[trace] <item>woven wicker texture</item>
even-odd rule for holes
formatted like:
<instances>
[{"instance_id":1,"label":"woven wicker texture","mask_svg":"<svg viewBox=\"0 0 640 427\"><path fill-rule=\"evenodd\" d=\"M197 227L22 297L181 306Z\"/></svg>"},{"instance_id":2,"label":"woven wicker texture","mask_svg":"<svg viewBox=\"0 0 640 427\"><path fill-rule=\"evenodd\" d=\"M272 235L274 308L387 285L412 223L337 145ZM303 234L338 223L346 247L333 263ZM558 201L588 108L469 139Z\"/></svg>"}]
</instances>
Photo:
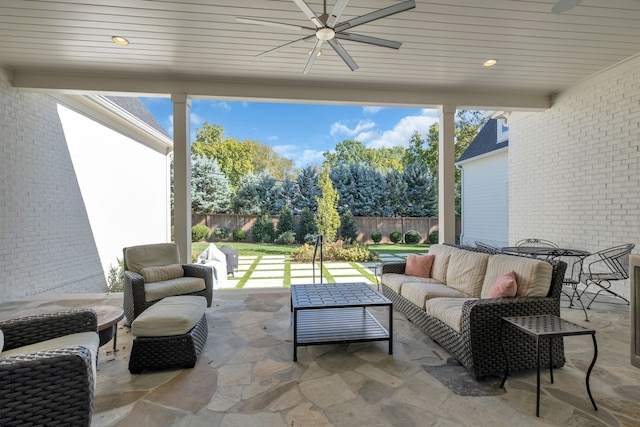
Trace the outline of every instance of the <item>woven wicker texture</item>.
<instances>
[{"instance_id":1,"label":"woven wicker texture","mask_svg":"<svg viewBox=\"0 0 640 427\"><path fill-rule=\"evenodd\" d=\"M141 313L160 300L146 302L145 295L145 280L141 275L132 271L125 271L123 308L129 324ZM213 282L212 273L209 267L203 265L189 264L182 265L185 277L198 277L204 279L205 283L205 289L201 291L185 294L182 295L201 296L206 298L208 307L211 306L213 291Z\"/></svg>"},{"instance_id":2,"label":"woven wicker texture","mask_svg":"<svg viewBox=\"0 0 640 427\"><path fill-rule=\"evenodd\" d=\"M206 342L208 330L206 315L203 315L200 321L186 334L174 336L156 337L136 337L133 342L129 364L129 371L133 374L139 374L145 369L190 368L194 366Z\"/></svg>"},{"instance_id":3,"label":"woven wicker texture","mask_svg":"<svg viewBox=\"0 0 640 427\"><path fill-rule=\"evenodd\" d=\"M500 336L503 317L536 315L541 314L561 314L559 301L566 264L562 262L553 263L552 283L547 297L539 298L510 298L484 299L469 301L463 306L462 333L457 332L441 321L428 315L425 311L383 284L383 294L394 303L394 308L403 314L417 326L423 330L459 360L475 377L480 379L490 375L502 375L505 368L504 358L502 354ZM536 365L535 339L513 328L504 328L505 345L509 354L510 371L535 369ZM562 367L565 362L563 340L559 338L553 340L552 347L553 367ZM541 362L543 366L549 366L548 345L545 339L541 352ZM401 269L394 264L388 271L383 265L383 272L396 272Z\"/></svg>"},{"instance_id":4,"label":"woven wicker texture","mask_svg":"<svg viewBox=\"0 0 640 427\"><path fill-rule=\"evenodd\" d=\"M67 347L54 350L38 352L0 359L0 426L90 426L93 403L94 380L90 350L82 347ZM96 331L97 327L96 314L91 310L38 315L0 323L0 328L9 335L8 345L13 348L78 332Z\"/></svg>"}]
</instances>

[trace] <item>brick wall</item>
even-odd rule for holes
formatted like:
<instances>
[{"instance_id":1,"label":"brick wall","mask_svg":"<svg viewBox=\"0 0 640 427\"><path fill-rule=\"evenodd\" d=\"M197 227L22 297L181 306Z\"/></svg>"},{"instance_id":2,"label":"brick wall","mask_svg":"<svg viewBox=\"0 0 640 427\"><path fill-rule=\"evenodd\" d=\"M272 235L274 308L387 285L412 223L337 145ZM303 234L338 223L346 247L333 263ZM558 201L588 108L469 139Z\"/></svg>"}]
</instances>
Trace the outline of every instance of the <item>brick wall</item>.
<instances>
[{"instance_id":1,"label":"brick wall","mask_svg":"<svg viewBox=\"0 0 640 427\"><path fill-rule=\"evenodd\" d=\"M104 275L67 147L54 100L47 95L19 92L11 88L4 75L0 74L0 302L43 292L101 292L106 289Z\"/></svg>"},{"instance_id":2,"label":"brick wall","mask_svg":"<svg viewBox=\"0 0 640 427\"><path fill-rule=\"evenodd\" d=\"M604 78L568 91L557 99L553 107L546 112L530 114L521 113L513 115L509 122L510 132L509 155L509 241L514 242L522 238L535 237L551 240L565 246L594 251L625 243L640 243L640 68L628 67L617 74L610 73ZM615 286L618 291L629 297L629 283L622 283Z\"/></svg>"}]
</instances>

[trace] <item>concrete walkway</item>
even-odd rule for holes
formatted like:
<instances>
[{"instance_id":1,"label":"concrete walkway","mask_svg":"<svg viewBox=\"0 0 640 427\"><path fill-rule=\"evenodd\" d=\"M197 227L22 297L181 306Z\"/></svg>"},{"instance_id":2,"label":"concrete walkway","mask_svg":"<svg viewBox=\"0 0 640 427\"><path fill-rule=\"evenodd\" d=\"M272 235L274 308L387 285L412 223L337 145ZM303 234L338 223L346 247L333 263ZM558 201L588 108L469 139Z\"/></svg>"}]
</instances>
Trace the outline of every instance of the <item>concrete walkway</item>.
<instances>
[{"instance_id":1,"label":"concrete walkway","mask_svg":"<svg viewBox=\"0 0 640 427\"><path fill-rule=\"evenodd\" d=\"M277 288L288 287L292 284L314 283L314 275L317 284L320 280L320 267L317 261L314 269L312 263L300 263L290 262L288 256L280 255L259 255L257 256L239 256L239 269L220 286L221 289L228 289ZM377 284L376 275L380 274L379 266L384 263L391 262L404 262L408 253L392 255L381 254L379 261L371 262L323 262L323 282L330 283L362 282L370 284Z\"/></svg>"}]
</instances>

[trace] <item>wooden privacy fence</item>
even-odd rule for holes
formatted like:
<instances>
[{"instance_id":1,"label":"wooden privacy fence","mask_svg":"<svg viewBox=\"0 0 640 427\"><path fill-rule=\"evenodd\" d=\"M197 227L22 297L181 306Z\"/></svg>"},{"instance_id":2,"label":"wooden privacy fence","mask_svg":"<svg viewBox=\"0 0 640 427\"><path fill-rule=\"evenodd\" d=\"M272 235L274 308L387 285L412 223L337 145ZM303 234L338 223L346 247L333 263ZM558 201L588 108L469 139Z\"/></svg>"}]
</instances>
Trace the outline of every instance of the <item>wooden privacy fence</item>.
<instances>
[{"instance_id":1,"label":"wooden privacy fence","mask_svg":"<svg viewBox=\"0 0 640 427\"><path fill-rule=\"evenodd\" d=\"M404 235L408 230L416 230L422 235L421 243L428 242L428 235L438 228L438 218L428 218L406 217L401 218L389 217L354 217L358 232L357 242L367 244L374 243L371 239L371 233L378 230L382 235L382 243L391 243L389 236L391 232L398 231ZM213 232L217 228L226 227L230 233L235 229L243 229L247 235L246 241L252 242L252 230L257 217L253 215L221 214L192 214L192 225L205 225L212 230L211 242L215 240ZM456 218L456 235L461 232L461 219ZM294 214L294 223L298 229L300 221L300 216ZM274 227L277 227L278 217L273 216Z\"/></svg>"}]
</instances>

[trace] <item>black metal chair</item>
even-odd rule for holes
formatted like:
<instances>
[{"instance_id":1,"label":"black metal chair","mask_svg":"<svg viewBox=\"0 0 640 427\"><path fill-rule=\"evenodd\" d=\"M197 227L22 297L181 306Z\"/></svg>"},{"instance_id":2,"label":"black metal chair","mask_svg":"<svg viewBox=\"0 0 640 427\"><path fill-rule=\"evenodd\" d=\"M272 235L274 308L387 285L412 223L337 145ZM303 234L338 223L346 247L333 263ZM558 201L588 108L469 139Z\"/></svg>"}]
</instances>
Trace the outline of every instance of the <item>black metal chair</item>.
<instances>
[{"instance_id":1,"label":"black metal chair","mask_svg":"<svg viewBox=\"0 0 640 427\"><path fill-rule=\"evenodd\" d=\"M592 254L595 259L588 264L583 270L581 277L581 281L585 284L585 289L581 292L582 297L589 287L589 286L594 285L600 288L596 293L589 303L586 308L589 309L591 305L603 291L623 300L629 305L629 300L610 289L612 282L629 279L628 269L629 263L629 255L636 244L627 244L609 248Z\"/></svg>"},{"instance_id":2,"label":"black metal chair","mask_svg":"<svg viewBox=\"0 0 640 427\"><path fill-rule=\"evenodd\" d=\"M481 241L475 241L475 243L476 247L484 251L486 251L492 253L501 253L501 249L498 247L490 245Z\"/></svg>"},{"instance_id":3,"label":"black metal chair","mask_svg":"<svg viewBox=\"0 0 640 427\"><path fill-rule=\"evenodd\" d=\"M558 248L559 246L555 243L547 240L534 238L529 238L527 239L523 239L519 241L514 245L517 247L523 246L530 247L547 247Z\"/></svg>"},{"instance_id":4,"label":"black metal chair","mask_svg":"<svg viewBox=\"0 0 640 427\"><path fill-rule=\"evenodd\" d=\"M585 316L585 321L589 321L585 306L582 299L582 293L578 291L578 286L581 282L582 276L583 265L585 257L579 255L565 254L553 259L560 259L568 264L563 281L563 287L570 287L571 289L570 294L563 289L563 293L569 298L569 308L574 308L574 306L584 311ZM577 303L573 304L575 300Z\"/></svg>"}]
</instances>

